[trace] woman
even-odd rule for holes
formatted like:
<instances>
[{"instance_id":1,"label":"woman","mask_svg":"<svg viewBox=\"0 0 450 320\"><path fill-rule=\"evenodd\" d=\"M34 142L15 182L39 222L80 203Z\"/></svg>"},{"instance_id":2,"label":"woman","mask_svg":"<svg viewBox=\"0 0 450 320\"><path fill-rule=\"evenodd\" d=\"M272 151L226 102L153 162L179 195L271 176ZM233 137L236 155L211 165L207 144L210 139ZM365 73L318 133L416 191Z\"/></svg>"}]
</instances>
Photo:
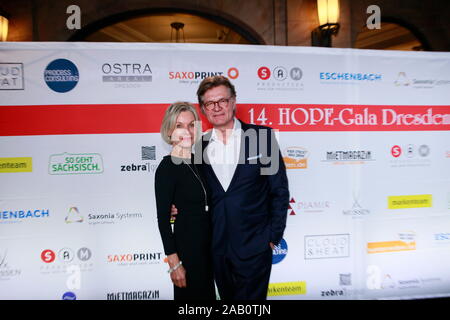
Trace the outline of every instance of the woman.
<instances>
[{"instance_id":1,"label":"woman","mask_svg":"<svg viewBox=\"0 0 450 320\"><path fill-rule=\"evenodd\" d=\"M211 229L208 208L208 198L206 185L198 169L194 163L191 148L196 139L201 138L201 128L198 113L192 105L186 102L178 102L171 105L166 111L161 127L161 133L163 140L172 145L171 153L163 158L158 167L155 174L155 190L157 209L158 224L165 252L168 261L170 277L174 285L174 300L215 300L215 292L212 262L210 248L210 240ZM170 220L170 214L172 203L184 214L177 217L172 230Z\"/></svg>"}]
</instances>

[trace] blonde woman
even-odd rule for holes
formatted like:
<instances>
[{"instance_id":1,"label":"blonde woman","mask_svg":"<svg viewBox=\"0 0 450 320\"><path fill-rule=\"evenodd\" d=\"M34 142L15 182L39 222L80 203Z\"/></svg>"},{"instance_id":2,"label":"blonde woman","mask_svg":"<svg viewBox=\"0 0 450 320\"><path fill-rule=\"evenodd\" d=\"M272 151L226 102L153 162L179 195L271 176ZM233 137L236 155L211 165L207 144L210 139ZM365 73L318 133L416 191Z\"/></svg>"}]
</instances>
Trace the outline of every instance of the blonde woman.
<instances>
[{"instance_id":1,"label":"blonde woman","mask_svg":"<svg viewBox=\"0 0 450 320\"><path fill-rule=\"evenodd\" d=\"M200 171L194 163L191 148L196 139L201 139L201 129L199 116L194 106L187 102L176 102L167 109L161 125L161 133L163 140L172 146L171 153L163 158L158 167L155 174L155 190L157 210L158 225L169 266L169 274L174 286L174 300L215 300L215 292L210 244L211 240L211 233L210 214L208 206L208 190ZM170 220L172 203L184 214L177 217L172 231Z\"/></svg>"}]
</instances>

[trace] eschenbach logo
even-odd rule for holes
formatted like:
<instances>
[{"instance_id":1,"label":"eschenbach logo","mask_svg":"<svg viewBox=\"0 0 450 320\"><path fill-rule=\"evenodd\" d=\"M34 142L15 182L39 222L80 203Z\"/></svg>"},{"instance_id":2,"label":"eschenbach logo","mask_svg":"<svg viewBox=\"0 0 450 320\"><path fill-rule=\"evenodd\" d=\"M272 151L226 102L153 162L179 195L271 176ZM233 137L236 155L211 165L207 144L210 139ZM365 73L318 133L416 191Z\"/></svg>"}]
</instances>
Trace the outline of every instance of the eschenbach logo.
<instances>
[{"instance_id":1,"label":"eschenbach logo","mask_svg":"<svg viewBox=\"0 0 450 320\"><path fill-rule=\"evenodd\" d=\"M72 90L77 84L79 80L79 71L74 63L66 59L58 59L51 62L46 68L44 72L44 79L49 88L56 92L60 93L64 93Z\"/></svg>"},{"instance_id":2,"label":"eschenbach logo","mask_svg":"<svg viewBox=\"0 0 450 320\"><path fill-rule=\"evenodd\" d=\"M382 81L382 74L374 73L362 73L340 72L319 72L319 78L322 83L332 82L347 83L373 82L377 82Z\"/></svg>"},{"instance_id":3,"label":"eschenbach logo","mask_svg":"<svg viewBox=\"0 0 450 320\"><path fill-rule=\"evenodd\" d=\"M37 220L49 218L50 214L49 209L35 209L13 210L4 210L0 209L0 223L16 223L21 222L25 220Z\"/></svg>"}]
</instances>

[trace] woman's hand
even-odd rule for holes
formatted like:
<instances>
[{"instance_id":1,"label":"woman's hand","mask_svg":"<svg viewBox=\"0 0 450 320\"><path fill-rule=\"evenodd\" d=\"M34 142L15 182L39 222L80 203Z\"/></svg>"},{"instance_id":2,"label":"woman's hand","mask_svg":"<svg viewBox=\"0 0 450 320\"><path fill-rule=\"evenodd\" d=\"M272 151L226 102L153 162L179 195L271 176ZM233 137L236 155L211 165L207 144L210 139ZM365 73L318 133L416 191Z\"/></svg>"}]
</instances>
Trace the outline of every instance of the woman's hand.
<instances>
[{"instance_id":1,"label":"woman's hand","mask_svg":"<svg viewBox=\"0 0 450 320\"><path fill-rule=\"evenodd\" d=\"M186 287L186 271L182 264L177 269L170 273L170 275L171 279L175 286L182 288ZM176 253L175 253L168 256L168 263L170 268L172 268L176 266L176 265L180 263L180 259Z\"/></svg>"}]
</instances>

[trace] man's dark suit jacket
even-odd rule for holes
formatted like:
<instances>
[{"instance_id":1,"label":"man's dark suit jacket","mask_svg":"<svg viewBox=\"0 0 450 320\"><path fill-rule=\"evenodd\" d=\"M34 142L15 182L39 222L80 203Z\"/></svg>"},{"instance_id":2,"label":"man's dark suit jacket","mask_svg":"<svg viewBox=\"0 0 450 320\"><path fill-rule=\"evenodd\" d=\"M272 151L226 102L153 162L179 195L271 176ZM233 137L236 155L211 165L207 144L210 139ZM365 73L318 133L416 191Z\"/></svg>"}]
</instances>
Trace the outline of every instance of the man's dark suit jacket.
<instances>
[{"instance_id":1,"label":"man's dark suit jacket","mask_svg":"<svg viewBox=\"0 0 450 320\"><path fill-rule=\"evenodd\" d=\"M206 148L212 132L205 134L202 143L196 144L195 157L197 164L199 155L204 155L200 167L208 186L210 201L213 230L212 250L213 254L221 255L226 253L230 248L241 259L246 259L263 252L268 249L270 241L277 245L282 237L286 224L287 212L289 201L288 183L285 166L275 137L272 128L248 124L241 121L242 132L239 162L226 193L215 174L207 156ZM269 171L270 175L263 175L264 169Z\"/></svg>"}]
</instances>

